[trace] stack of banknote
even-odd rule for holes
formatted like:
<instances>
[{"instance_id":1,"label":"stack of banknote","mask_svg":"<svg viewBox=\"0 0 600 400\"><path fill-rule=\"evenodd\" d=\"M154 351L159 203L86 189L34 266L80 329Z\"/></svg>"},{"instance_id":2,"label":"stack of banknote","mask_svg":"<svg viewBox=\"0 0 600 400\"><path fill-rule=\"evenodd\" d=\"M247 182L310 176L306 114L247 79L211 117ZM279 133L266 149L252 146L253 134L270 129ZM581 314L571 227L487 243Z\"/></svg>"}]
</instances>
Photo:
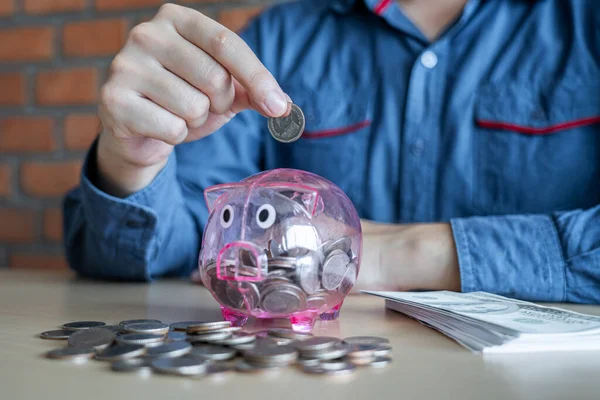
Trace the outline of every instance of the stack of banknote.
<instances>
[{"instance_id":1,"label":"stack of banknote","mask_svg":"<svg viewBox=\"0 0 600 400\"><path fill-rule=\"evenodd\" d=\"M521 353L559 351L581 351L600 350L600 317L578 313L554 307L549 307L483 292L459 293L446 291L424 292L396 292L364 291L366 293L386 299L386 307L407 315L453 339L471 351L487 354L496 353Z\"/></svg>"}]
</instances>

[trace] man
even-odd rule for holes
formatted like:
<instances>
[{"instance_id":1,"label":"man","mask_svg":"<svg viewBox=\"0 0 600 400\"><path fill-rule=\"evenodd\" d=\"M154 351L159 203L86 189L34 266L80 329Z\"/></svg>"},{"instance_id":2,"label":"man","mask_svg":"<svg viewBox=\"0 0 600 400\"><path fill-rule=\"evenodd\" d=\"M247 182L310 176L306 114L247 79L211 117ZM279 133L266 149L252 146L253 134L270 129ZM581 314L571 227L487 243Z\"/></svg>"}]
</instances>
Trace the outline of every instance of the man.
<instances>
[{"instance_id":1,"label":"man","mask_svg":"<svg viewBox=\"0 0 600 400\"><path fill-rule=\"evenodd\" d=\"M164 6L152 21L134 28L124 49L115 57L99 108L103 130L87 157L80 186L65 201L66 246L69 262L76 271L90 277L148 280L169 275L189 275L195 268L207 212L201 192L212 184L236 181L265 169L288 167L312 171L333 181L349 195L364 221L364 254L358 287L383 289L482 290L529 300L600 303L600 8L595 0L468 0L307 0L273 7L248 26L241 38L194 10L172 5ZM307 119L305 136L294 144L282 144L269 137L266 118L287 115L290 101L302 107Z\"/></svg>"}]
</instances>

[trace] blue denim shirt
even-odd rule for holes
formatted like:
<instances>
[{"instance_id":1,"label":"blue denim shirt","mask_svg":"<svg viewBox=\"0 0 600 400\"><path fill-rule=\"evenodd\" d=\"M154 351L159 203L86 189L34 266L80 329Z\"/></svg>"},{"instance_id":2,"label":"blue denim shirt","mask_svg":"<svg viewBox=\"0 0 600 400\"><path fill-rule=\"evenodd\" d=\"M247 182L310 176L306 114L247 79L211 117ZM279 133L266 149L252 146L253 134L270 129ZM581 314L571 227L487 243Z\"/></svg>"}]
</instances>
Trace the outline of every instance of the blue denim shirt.
<instances>
[{"instance_id":1,"label":"blue denim shirt","mask_svg":"<svg viewBox=\"0 0 600 400\"><path fill-rule=\"evenodd\" d=\"M391 223L450 221L458 251L463 292L481 290L529 300L600 303L600 8L596 0L470 0L459 18L435 42L430 42L391 0L308 0L272 7L249 25L242 36L306 115L306 133L294 144L282 144L269 137L266 119L253 111L242 112L217 133L198 141L177 146L164 169L148 187L124 199L112 197L95 187L95 147L88 155L79 186L65 200L66 249L70 266L82 275L99 278L149 280L168 275L184 276L196 268L203 227L208 217L202 190L213 184L236 181L265 169L288 167L311 171L335 182L350 196L362 218Z\"/></svg>"}]
</instances>

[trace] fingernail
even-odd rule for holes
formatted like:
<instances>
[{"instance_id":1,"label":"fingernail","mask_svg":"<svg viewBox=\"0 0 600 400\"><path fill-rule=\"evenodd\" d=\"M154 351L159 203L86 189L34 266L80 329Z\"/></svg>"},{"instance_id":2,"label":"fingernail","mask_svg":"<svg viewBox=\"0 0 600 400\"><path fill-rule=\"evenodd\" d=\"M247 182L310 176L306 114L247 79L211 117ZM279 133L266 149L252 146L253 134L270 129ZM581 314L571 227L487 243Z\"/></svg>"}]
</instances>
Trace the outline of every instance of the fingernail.
<instances>
[{"instance_id":1,"label":"fingernail","mask_svg":"<svg viewBox=\"0 0 600 400\"><path fill-rule=\"evenodd\" d=\"M278 117L284 114L287 110L287 101L284 95L277 91L272 91L268 93L268 94L265 100L264 105L268 112L274 117Z\"/></svg>"},{"instance_id":2,"label":"fingernail","mask_svg":"<svg viewBox=\"0 0 600 400\"><path fill-rule=\"evenodd\" d=\"M290 97L287 93L284 93L284 94L286 98L289 103L293 103L292 99Z\"/></svg>"}]
</instances>

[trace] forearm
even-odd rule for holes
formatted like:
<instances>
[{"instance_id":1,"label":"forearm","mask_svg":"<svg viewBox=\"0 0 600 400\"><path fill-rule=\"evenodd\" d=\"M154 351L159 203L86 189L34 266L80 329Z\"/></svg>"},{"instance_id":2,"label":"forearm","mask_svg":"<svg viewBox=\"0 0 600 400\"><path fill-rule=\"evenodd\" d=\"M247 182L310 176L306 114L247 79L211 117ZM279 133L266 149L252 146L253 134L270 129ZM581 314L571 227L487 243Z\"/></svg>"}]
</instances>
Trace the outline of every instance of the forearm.
<instances>
[{"instance_id":1,"label":"forearm","mask_svg":"<svg viewBox=\"0 0 600 400\"><path fill-rule=\"evenodd\" d=\"M97 176L94 177L94 181L98 188L106 193L116 197L123 198L139 191L150 184L156 177L166 164L168 157L162 157L157 159L151 160L143 164L137 163L129 159L119 151L120 147L113 136L105 131L100 135L98 140L96 160L97 164Z\"/></svg>"},{"instance_id":2,"label":"forearm","mask_svg":"<svg viewBox=\"0 0 600 400\"><path fill-rule=\"evenodd\" d=\"M363 257L357 285L359 289L402 290L419 289L460 291L460 277L457 256L451 229L449 224L381 224L363 220L362 224L363 234Z\"/></svg>"},{"instance_id":3,"label":"forearm","mask_svg":"<svg viewBox=\"0 0 600 400\"><path fill-rule=\"evenodd\" d=\"M99 189L92 177L98 175L95 158L97 144L93 144L86 160L79 188L68 194L64 204L65 226L65 249L71 267L81 275L98 278L147 280L166 275L188 274L195 265L199 249L200 237L198 222L188 208L176 176L177 170L175 153L151 183L138 192L121 198L109 194Z\"/></svg>"}]
</instances>

